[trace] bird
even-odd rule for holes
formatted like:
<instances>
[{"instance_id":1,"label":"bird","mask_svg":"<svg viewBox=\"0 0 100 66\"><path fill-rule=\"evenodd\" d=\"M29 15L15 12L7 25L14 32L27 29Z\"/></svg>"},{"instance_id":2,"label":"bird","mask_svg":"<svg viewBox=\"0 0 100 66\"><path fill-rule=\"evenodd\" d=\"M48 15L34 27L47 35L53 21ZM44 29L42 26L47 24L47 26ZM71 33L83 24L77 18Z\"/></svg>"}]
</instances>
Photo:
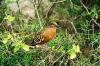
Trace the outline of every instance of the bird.
<instances>
[{"instance_id":1,"label":"bird","mask_svg":"<svg viewBox=\"0 0 100 66\"><path fill-rule=\"evenodd\" d=\"M57 31L56 23L54 24L49 25L51 26L46 27L42 30L41 31L36 33L33 40L32 39L31 46L41 45L46 44L56 36L56 29Z\"/></svg>"}]
</instances>

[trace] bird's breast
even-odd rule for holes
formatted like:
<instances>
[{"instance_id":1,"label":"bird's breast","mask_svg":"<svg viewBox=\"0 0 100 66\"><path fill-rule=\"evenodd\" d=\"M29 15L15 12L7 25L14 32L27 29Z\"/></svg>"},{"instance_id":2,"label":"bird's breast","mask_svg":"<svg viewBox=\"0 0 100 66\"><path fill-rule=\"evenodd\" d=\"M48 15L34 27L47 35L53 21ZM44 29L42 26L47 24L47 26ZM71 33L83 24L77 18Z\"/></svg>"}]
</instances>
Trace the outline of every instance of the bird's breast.
<instances>
[{"instance_id":1,"label":"bird's breast","mask_svg":"<svg viewBox=\"0 0 100 66\"><path fill-rule=\"evenodd\" d=\"M50 29L45 30L43 34L44 36L44 41L47 42L50 40L51 40L55 37L56 33L56 29L54 29L50 28Z\"/></svg>"}]
</instances>

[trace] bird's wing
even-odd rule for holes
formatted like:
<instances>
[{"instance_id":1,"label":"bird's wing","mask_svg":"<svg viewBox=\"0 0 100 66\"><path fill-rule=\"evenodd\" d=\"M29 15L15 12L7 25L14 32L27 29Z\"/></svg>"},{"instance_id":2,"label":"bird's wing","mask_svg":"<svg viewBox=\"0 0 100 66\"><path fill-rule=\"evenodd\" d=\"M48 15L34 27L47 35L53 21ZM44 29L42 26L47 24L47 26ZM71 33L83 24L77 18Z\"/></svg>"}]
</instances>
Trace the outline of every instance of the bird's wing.
<instances>
[{"instance_id":1,"label":"bird's wing","mask_svg":"<svg viewBox=\"0 0 100 66\"><path fill-rule=\"evenodd\" d=\"M42 32L38 32L35 36L31 44L34 46L40 44L42 44L44 40L44 35L43 37Z\"/></svg>"}]
</instances>

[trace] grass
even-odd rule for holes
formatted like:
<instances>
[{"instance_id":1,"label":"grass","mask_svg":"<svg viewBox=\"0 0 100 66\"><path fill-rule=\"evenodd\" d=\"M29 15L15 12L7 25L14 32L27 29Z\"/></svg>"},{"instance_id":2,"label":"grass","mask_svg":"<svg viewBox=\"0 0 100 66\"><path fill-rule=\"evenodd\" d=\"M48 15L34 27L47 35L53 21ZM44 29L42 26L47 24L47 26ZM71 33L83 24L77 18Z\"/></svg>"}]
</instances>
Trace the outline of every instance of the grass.
<instances>
[{"instance_id":1,"label":"grass","mask_svg":"<svg viewBox=\"0 0 100 66\"><path fill-rule=\"evenodd\" d=\"M73 1L75 0L64 0L66 1L59 2L57 1L55 6L51 9L54 11L50 13L52 13L48 18L44 17L45 13L42 11L44 10L40 3L40 8L36 8L36 14L35 18L30 18L21 14L20 12L15 13L10 10L6 7L8 3L2 3L0 7L0 49L0 65L3 66L99 66L100 62L100 31L99 22L100 16L99 3L98 5L99 0L92 1L88 2L88 0L85 1L88 3L83 2L86 0L79 1L80 0ZM34 37L35 33L40 31L51 23L54 22L58 23L58 25L57 34L55 38L49 42L48 43L48 47L47 47L44 45L39 48L29 48L30 46L25 44L28 40L29 44ZM13 17L11 18L7 18L8 16ZM14 18L16 19L11 19ZM70 58L73 57L72 59ZM6 1L8 0L4 0Z\"/></svg>"}]
</instances>

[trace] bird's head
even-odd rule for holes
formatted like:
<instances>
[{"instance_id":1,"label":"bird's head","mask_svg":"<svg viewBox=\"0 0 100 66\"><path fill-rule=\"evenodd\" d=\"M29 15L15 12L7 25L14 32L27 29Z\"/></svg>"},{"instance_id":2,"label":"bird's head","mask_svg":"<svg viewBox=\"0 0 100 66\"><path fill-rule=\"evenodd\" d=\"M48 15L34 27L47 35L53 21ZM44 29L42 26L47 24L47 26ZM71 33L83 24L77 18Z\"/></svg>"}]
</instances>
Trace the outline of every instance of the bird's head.
<instances>
[{"instance_id":1,"label":"bird's head","mask_svg":"<svg viewBox=\"0 0 100 66\"><path fill-rule=\"evenodd\" d=\"M50 24L50 27L53 28L57 28L58 26L56 22L54 22Z\"/></svg>"}]
</instances>

